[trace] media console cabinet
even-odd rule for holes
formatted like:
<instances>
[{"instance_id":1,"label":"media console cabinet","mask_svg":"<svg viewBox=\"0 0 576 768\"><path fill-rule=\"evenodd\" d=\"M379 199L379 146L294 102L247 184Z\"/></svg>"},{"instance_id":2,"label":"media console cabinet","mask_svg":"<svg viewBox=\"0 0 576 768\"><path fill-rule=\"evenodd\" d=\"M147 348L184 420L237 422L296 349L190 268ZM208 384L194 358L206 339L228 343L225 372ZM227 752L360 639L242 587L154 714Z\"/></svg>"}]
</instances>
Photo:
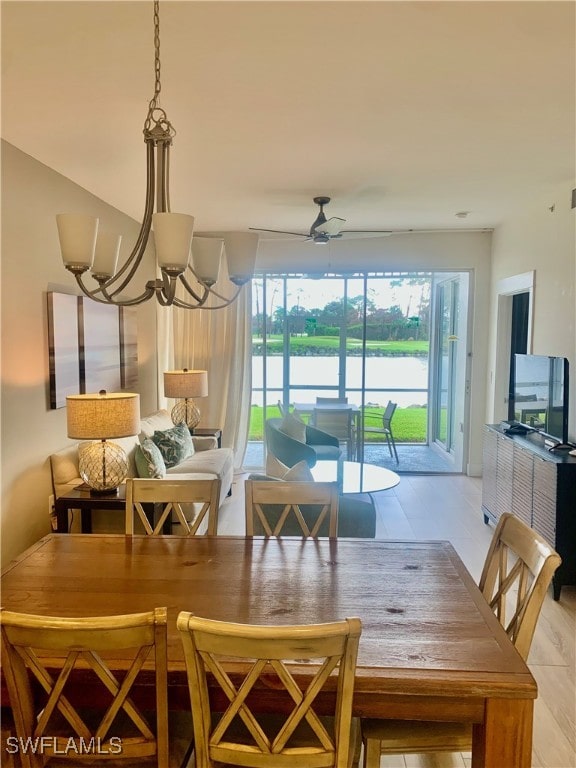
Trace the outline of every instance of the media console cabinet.
<instances>
[{"instance_id":1,"label":"media console cabinet","mask_svg":"<svg viewBox=\"0 0 576 768\"><path fill-rule=\"evenodd\" d=\"M542 435L532 432L522 436L505 434L503 425L486 425L484 430L482 504L485 522L496 522L504 512L511 512L533 528L553 546L563 559L553 579L553 592L555 601L559 599L562 585L576 585L576 457L570 456L567 451L549 451Z\"/></svg>"}]
</instances>

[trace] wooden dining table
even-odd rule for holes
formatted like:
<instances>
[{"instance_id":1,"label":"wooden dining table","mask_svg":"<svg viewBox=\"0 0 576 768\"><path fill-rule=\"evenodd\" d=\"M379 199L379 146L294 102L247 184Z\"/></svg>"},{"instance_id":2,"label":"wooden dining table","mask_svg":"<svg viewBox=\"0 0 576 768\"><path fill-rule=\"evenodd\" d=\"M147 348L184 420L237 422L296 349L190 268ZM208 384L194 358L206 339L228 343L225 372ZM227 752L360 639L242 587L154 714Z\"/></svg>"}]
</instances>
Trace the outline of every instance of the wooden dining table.
<instances>
[{"instance_id":1,"label":"wooden dining table","mask_svg":"<svg viewBox=\"0 0 576 768\"><path fill-rule=\"evenodd\" d=\"M214 619L257 624L319 623L358 615L362 624L353 706L354 715L376 718L427 719L473 723L473 768L530 768L534 700L538 686L527 666L516 651L450 542L331 539L147 536L52 534L42 539L4 569L1 580L2 604L5 609L45 615L83 616L130 613L167 605L168 611L169 698L171 707L189 707L183 652L176 627L176 616L181 609ZM297 671L303 686L315 665L302 663ZM263 707L268 699L262 691Z\"/></svg>"}]
</instances>

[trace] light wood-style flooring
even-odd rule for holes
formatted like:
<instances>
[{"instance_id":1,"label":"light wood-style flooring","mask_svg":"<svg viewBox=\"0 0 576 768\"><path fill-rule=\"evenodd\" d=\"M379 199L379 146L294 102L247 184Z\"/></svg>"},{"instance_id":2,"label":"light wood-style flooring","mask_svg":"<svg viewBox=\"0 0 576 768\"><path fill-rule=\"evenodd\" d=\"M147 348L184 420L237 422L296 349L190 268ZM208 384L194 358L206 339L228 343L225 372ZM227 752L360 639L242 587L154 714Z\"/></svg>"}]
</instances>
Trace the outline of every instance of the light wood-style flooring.
<instances>
[{"instance_id":1,"label":"light wood-style flooring","mask_svg":"<svg viewBox=\"0 0 576 768\"><path fill-rule=\"evenodd\" d=\"M481 509L481 479L455 475L429 476L403 475L400 484L392 490L374 494L377 511L377 537L396 539L439 539L451 542L475 579L479 578L493 529L484 524ZM576 587L563 587L560 602L554 602L550 589L542 611L528 662L539 686L539 696L535 704L532 768L576 768ZM469 768L471 761L470 753L381 757L381 768ZM244 510L244 474L235 478L232 496L221 506L218 529L220 534L243 535L245 531Z\"/></svg>"}]
</instances>

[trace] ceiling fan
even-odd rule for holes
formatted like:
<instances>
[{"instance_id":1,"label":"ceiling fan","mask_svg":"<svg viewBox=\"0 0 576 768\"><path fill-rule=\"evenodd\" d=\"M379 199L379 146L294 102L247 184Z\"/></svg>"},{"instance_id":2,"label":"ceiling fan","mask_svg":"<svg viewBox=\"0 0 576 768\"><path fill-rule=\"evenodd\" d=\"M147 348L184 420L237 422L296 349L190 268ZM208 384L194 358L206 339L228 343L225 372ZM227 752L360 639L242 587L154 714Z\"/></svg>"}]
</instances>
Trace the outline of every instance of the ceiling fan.
<instances>
[{"instance_id":1,"label":"ceiling fan","mask_svg":"<svg viewBox=\"0 0 576 768\"><path fill-rule=\"evenodd\" d=\"M298 232L284 231L251 227L248 229L264 232L268 232L303 237L308 241L312 241L316 244L326 244L332 239L340 238L344 235L349 234L375 234L388 235L393 233L389 230L346 230L341 228L347 220L339 217L332 217L327 219L324 212L324 207L330 202L331 198L326 196L318 196L313 198L314 203L319 206L320 212L310 228L309 234Z\"/></svg>"}]
</instances>

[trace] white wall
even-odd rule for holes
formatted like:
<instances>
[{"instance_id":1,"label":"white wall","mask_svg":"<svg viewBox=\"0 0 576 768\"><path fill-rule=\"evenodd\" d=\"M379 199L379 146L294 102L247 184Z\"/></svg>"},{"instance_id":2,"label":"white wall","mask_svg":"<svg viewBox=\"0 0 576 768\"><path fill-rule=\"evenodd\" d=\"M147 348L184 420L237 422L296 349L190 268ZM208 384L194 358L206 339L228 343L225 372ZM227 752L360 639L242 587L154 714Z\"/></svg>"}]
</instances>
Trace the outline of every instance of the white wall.
<instances>
[{"instance_id":1,"label":"white wall","mask_svg":"<svg viewBox=\"0 0 576 768\"><path fill-rule=\"evenodd\" d=\"M576 210L571 210L571 193L574 183L566 183L540 190L523 210L506 221L495 230L493 239L492 272L490 291L491 301L489 321L490 336L489 342L488 391L486 419L491 423L503 419L503 404L495 401L493 384L496 371L496 350L497 286L501 280L534 270L534 293L531 353L536 354L568 357L570 365L570 413L569 434L572 441L576 439L576 297L575 289L576 273Z\"/></svg>"},{"instance_id":2,"label":"white wall","mask_svg":"<svg viewBox=\"0 0 576 768\"><path fill-rule=\"evenodd\" d=\"M283 271L312 273L330 269L338 272L369 271L428 271L437 270L456 271L469 270L472 277L470 288L471 312L471 359L468 474L480 476L482 461L482 428L485 422L486 377L491 258L491 232L414 233L378 238L332 241L327 247L295 241L263 240L259 246L257 268L263 271Z\"/></svg>"},{"instance_id":3,"label":"white wall","mask_svg":"<svg viewBox=\"0 0 576 768\"><path fill-rule=\"evenodd\" d=\"M103 225L124 235L123 255L133 243L139 227L137 223L8 143L2 141L2 285L1 332L2 341L1 396L1 513L2 559L4 564L49 531L48 499L51 489L48 459L50 453L67 445L65 408L50 411L48 390L47 290L78 293L74 278L62 267L55 218L57 212L91 213L99 217ZM139 390L143 414L154 411L157 402L155 308L153 301L138 310Z\"/></svg>"}]
</instances>

